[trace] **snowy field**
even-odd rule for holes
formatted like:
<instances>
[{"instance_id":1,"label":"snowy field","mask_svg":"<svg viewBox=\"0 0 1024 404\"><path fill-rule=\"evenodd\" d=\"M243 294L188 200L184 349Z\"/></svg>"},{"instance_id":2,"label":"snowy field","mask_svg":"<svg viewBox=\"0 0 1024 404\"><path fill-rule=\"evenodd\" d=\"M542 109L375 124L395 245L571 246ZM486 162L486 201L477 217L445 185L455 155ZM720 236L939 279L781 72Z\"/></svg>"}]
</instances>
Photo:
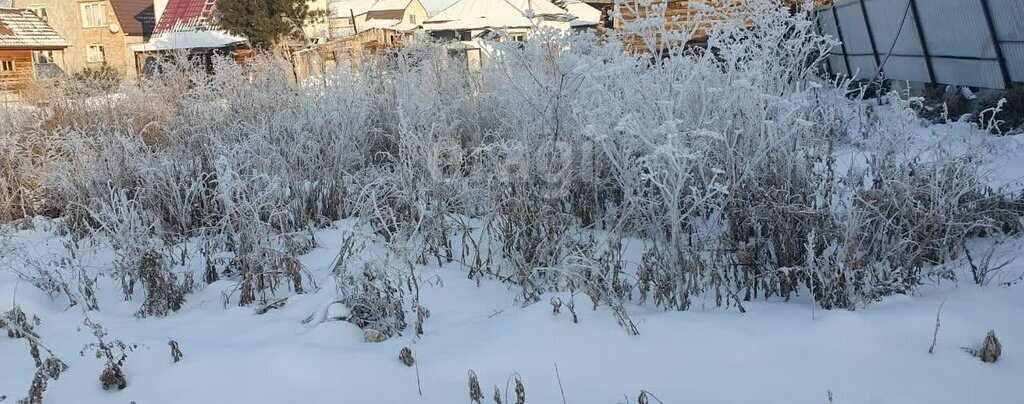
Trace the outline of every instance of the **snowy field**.
<instances>
[{"instance_id":1,"label":"snowy field","mask_svg":"<svg viewBox=\"0 0 1024 404\"><path fill-rule=\"evenodd\" d=\"M586 297L577 295L579 323L574 324L566 309L554 316L547 297L570 301L569 293L552 294L527 307L514 303L516 293L500 282L485 280L478 286L460 267L428 265L418 270L422 304L431 311L420 337L411 331L381 343L365 343L360 328L345 321L304 322L309 317L321 318L337 297L332 287L289 298L284 306L257 316L252 307L224 306L224 293L233 285L223 280L200 288L179 312L163 318L137 318L140 301L122 301L113 282L100 282L99 310L87 315L125 343L138 344L123 367L130 385L120 392L103 391L96 380L104 363L91 355L79 356L83 345L94 341L91 332L79 328L84 315L81 306L67 307L66 299L53 299L6 271L0 271L0 310L7 311L15 304L43 321L37 329L43 341L69 365L65 374L47 389L47 403L326 403L349 402L402 403L468 402L467 371L474 369L489 401L495 385L515 398L508 381L515 374L521 375L529 403L553 403L573 403L633 403L642 389L666 403L827 403L829 390L835 403L1019 403L1018 383L1024 373L1024 358L1019 347L1024 342L1024 292L1022 285L978 287L967 282L923 286L916 295L890 297L857 311L823 311L805 297L790 301L744 301L745 314L732 309L694 308L684 313L635 304L627 307L641 335L627 336L604 306L593 312ZM0 393L10 398L22 395L35 369L25 340L0 339ZM37 230L16 232L8 242L17 246L1 259L6 270L23 264L26 257L54 260L63 240L46 230L51 224L37 219ZM359 232L352 221L343 221L317 233L318 247L301 258L317 279L326 279L344 235ZM995 329L1005 352L998 363L986 364L962 351L960 347L978 347L987 330ZM414 350L423 395L418 394L417 369L404 366L397 357L403 346ZM83 261L96 268L109 264L110 252L98 247ZM999 274L999 281L1010 281L1024 270L1024 256ZM944 301L935 353L929 354L937 311ZM185 357L173 364L168 340L177 340ZM1020 240L997 255L1006 258L1020 256ZM367 248L363 258L373 260L382 250Z\"/></svg>"},{"instance_id":2,"label":"snowy field","mask_svg":"<svg viewBox=\"0 0 1024 404\"><path fill-rule=\"evenodd\" d=\"M1000 100L978 97L976 113L935 117L942 100L910 98L906 93L867 97L858 83L830 76L819 67L838 41L816 34L811 16L768 1L750 1L750 15L722 23L709 34L709 51L683 46L687 32L657 32L662 23L627 26L654 49L624 51L623 38L539 31L527 42L494 43L486 66L472 70L438 44L415 42L382 58L299 84L286 61L259 54L245 67L220 59L212 71L170 61L149 81L116 83L72 77L40 84L23 105L0 111L0 333L0 403L96 403L638 403L1021 403L1024 358L1024 136L1003 134L1022 130ZM660 38L683 38L655 48Z\"/></svg>"}]
</instances>

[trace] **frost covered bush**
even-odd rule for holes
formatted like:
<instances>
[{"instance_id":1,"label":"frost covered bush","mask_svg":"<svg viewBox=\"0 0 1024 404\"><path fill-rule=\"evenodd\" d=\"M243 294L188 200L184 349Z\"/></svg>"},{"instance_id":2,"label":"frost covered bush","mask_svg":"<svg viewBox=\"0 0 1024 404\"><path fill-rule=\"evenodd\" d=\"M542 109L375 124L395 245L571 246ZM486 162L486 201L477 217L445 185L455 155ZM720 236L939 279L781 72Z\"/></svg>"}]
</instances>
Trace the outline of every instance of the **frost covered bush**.
<instances>
[{"instance_id":1,"label":"frost covered bush","mask_svg":"<svg viewBox=\"0 0 1024 404\"><path fill-rule=\"evenodd\" d=\"M62 227L74 238L104 238L119 255L109 275L123 279L128 296L135 285L167 291L144 306L158 315L178 307L188 279L171 271L199 253L205 282L234 281L228 297L244 305L316 288L297 258L316 245L310 232L343 218L355 218L379 235L389 252L412 264L460 262L473 280L488 276L516 285L523 303L539 301L548 292L586 293L595 305L608 304L628 329L622 303L636 298L667 309L686 310L697 301L743 309L741 301L809 294L824 308L852 308L886 295L907 292L931 278L950 278L941 265L956 259L965 238L1020 230L1021 203L981 182L977 160L938 149L911 156L908 135L915 122L909 104L895 96L883 97L888 105L874 108L849 97L851 83L827 79L820 65L836 41L817 35L809 12L796 13L765 0L749 0L749 11L711 30L706 47L683 46L690 32L649 32L638 26L646 51L624 52L623 38L613 31L607 39L539 30L524 44L494 42L485 67L471 71L434 43L418 43L298 86L284 61L262 56L244 67L221 59L211 75L186 63L167 63L157 76L101 96L74 91L74 83L55 82L35 106L0 111L0 196L2 220L43 213L62 217ZM335 271L340 299L352 308L356 324L392 335L404 330L404 273L372 264L360 272ZM865 162L839 160L852 150L871 157ZM628 252L621 240L636 240L640 249Z\"/></svg>"},{"instance_id":2,"label":"frost covered bush","mask_svg":"<svg viewBox=\"0 0 1024 404\"><path fill-rule=\"evenodd\" d=\"M124 373L123 368L130 352L139 347L135 344L130 344L118 339L109 339L107 330L100 324L86 317L82 326L92 333L97 342L85 344L79 354L84 357L87 352L92 351L97 359L105 360L105 364L99 378L103 390L117 389L122 390L127 387L127 380Z\"/></svg>"},{"instance_id":3,"label":"frost covered bush","mask_svg":"<svg viewBox=\"0 0 1024 404\"><path fill-rule=\"evenodd\" d=\"M337 281L337 289L342 303L351 308L347 320L365 330L373 330L379 332L385 338L401 334L407 325L405 317L404 300L404 292L402 288L402 278L375 263L366 262L360 272L352 273L345 272L339 275Z\"/></svg>"}]
</instances>

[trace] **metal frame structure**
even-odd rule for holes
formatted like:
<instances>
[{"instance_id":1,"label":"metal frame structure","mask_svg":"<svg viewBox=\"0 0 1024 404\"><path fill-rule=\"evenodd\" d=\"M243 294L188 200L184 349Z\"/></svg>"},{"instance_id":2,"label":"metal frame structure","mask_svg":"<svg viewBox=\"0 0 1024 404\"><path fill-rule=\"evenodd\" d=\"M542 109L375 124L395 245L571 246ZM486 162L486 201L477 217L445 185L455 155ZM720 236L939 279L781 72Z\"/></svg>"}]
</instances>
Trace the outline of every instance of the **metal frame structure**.
<instances>
[{"instance_id":1,"label":"metal frame structure","mask_svg":"<svg viewBox=\"0 0 1024 404\"><path fill-rule=\"evenodd\" d=\"M922 21L922 7L934 6L933 2L922 2L918 0L908 0L910 9L903 23L914 22L915 30L908 30L903 35L912 32L919 46L920 53L910 53L905 49L901 52L896 51L880 50L878 41L887 39L879 39L877 23L870 18L869 12L875 4L882 3L865 0L839 1L819 9L818 19L830 19L835 32L824 32L833 35L842 43L833 55L842 57L844 66L833 66L830 61L830 70L838 72L845 66L845 73L852 74L853 68L850 58L872 56L879 72L886 71L883 60L893 57L923 59L924 73L930 82L937 83L941 80L952 81L947 77L941 78L936 64L940 61L991 62L998 66L999 79L1003 88L1009 88L1014 84L1007 54L1003 47L1010 44L1024 44L1024 39L1001 38L995 22L993 7L990 0L963 0L962 5L980 7L983 17L976 26L984 26L986 35L985 41L990 41L994 54L986 51L977 55L936 53L929 45L927 34L928 30L943 29L947 27L928 27ZM867 41L849 36L849 24L861 25L867 33ZM869 53L855 52L856 46L851 46L850 40L858 40L866 42L871 47ZM845 7L860 7L860 13L845 13L846 18L842 18L838 10ZM1024 19L1019 20L1020 27L1014 29L1024 29ZM957 85L971 85L967 83L941 83ZM994 86L990 73L988 81ZM896 36L893 40L897 42L901 36ZM949 10L952 14L958 10ZM987 72L994 71L986 67ZM824 25L819 22L819 28Z\"/></svg>"}]
</instances>

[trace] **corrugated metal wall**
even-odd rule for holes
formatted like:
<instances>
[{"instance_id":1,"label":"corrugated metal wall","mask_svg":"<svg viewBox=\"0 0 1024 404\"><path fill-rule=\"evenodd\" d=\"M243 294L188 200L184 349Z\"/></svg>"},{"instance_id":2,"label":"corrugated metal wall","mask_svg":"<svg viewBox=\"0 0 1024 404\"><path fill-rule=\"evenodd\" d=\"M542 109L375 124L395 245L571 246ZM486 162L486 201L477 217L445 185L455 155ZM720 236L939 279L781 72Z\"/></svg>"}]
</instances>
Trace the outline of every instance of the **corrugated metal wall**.
<instances>
[{"instance_id":1,"label":"corrugated metal wall","mask_svg":"<svg viewBox=\"0 0 1024 404\"><path fill-rule=\"evenodd\" d=\"M832 72L870 79L880 70L890 79L995 88L1005 88L1012 82L1024 82L1024 0L841 0L830 6L819 9L818 24L821 31L839 39L844 44L834 49L829 61Z\"/></svg>"}]
</instances>

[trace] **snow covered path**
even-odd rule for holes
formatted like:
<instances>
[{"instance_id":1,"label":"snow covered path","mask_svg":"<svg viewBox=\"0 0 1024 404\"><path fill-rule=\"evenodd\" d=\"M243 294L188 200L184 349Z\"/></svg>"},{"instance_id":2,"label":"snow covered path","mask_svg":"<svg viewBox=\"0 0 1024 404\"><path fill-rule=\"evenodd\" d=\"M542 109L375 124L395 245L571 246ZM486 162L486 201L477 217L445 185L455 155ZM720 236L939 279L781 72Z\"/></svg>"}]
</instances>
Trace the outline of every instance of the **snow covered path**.
<instances>
[{"instance_id":1,"label":"snow covered path","mask_svg":"<svg viewBox=\"0 0 1024 404\"><path fill-rule=\"evenodd\" d=\"M555 317L546 301L523 308L514 303L515 291L496 281L485 281L478 287L461 269L429 267L422 271L421 300L432 312L421 339L411 333L377 344L363 343L361 330L346 321L303 324L303 320L336 298L330 284L314 293L292 297L283 308L255 316L252 308L223 305L222 291L230 287L228 280L205 286L189 297L187 307L165 318L135 318L139 301L122 302L114 285L101 283L101 311L88 314L108 329L110 337L141 345L129 357L125 369L129 385L121 392L102 391L97 380L103 362L78 352L93 336L78 329L84 315L78 307L67 309L64 299L53 299L7 272L0 272L0 310L9 310L13 301L43 321L39 331L44 342L69 364L69 370L46 390L47 403L327 403L350 402L401 403L467 403L467 370L474 369L489 400L496 384L503 391L514 372L522 376L529 403L561 403L556 363L568 403L632 403L643 388L667 403L826 403L829 390L835 403L1019 403L1018 383L1024 375L1024 357L1019 352L1024 340L1024 295L1020 286L979 288L968 283L922 287L920 296L892 297L856 312L819 310L810 302L746 302L747 314L721 309L668 312L649 306L627 306L642 335L627 336L604 306L593 312L585 295L576 296L580 322L574 325L566 309ZM0 339L0 393L12 401L24 395L34 369L25 340ZM1004 356L997 364L985 364L961 351L960 346L977 347L988 329L995 329L1004 346ZM331 228L318 235L322 246L304 257L307 267L322 277L342 231ZM15 238L38 251L59 247L60 239L43 232L22 232ZM401 364L396 357L403 346L412 347L418 362L424 396L417 394L416 371ZM945 301L935 355L928 355L937 309ZM172 364L167 340L178 340L185 358ZM7 256L7 266L19 259Z\"/></svg>"}]
</instances>

